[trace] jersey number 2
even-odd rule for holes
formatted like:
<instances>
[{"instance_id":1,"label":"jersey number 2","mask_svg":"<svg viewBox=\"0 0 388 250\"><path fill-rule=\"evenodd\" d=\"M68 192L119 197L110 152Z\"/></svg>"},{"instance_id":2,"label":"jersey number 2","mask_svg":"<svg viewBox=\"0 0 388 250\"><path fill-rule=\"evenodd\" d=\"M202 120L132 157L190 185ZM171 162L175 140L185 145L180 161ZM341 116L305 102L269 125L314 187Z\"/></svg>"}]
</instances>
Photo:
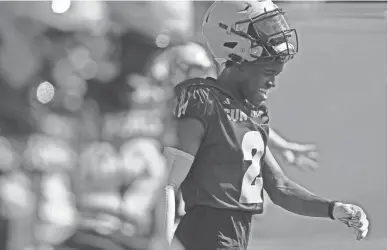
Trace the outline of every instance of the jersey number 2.
<instances>
[{"instance_id":1,"label":"jersey number 2","mask_svg":"<svg viewBox=\"0 0 388 250\"><path fill-rule=\"evenodd\" d=\"M248 162L250 164L248 168L243 177L241 189L241 194L239 200L240 203L249 204L254 204L262 202L261 194L263 185L262 177L259 177L261 170L261 166L260 162L264 152L265 145L261 133L257 131L248 131L244 136L242 142L242 147L244 162Z\"/></svg>"}]
</instances>

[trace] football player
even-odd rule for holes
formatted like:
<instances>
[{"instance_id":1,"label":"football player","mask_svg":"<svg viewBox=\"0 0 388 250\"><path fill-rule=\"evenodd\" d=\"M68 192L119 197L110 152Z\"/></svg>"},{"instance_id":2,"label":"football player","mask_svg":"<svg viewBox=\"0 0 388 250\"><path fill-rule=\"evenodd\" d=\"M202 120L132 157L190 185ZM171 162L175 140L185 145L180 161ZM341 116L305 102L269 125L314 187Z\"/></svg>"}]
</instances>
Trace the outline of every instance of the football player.
<instances>
[{"instance_id":1,"label":"football player","mask_svg":"<svg viewBox=\"0 0 388 250\"><path fill-rule=\"evenodd\" d=\"M203 32L209 47L215 57L227 60L225 68L218 78L196 78L177 85L174 112L177 119L178 135L178 144L166 147L164 151L171 171L166 189L167 237L171 240L173 232L175 191L181 187L186 207L186 213L175 232L175 237L181 241L186 250L247 249L251 225L252 215L263 213L263 189L267 192L273 203L293 213L306 216L328 218L345 224L357 230L359 241L367 236L369 223L364 211L358 206L321 197L314 194L287 178L278 164L267 145L269 129L269 118L265 102L271 88L275 86L275 77L283 71L284 65L298 53L298 41L295 29L289 27L281 9L270 1L243 0L245 1L216 1L205 14L203 25Z\"/></svg>"},{"instance_id":2,"label":"football player","mask_svg":"<svg viewBox=\"0 0 388 250\"><path fill-rule=\"evenodd\" d=\"M170 2L84 2L74 1L69 11L63 14L51 13L49 2L11 3L8 7L13 28L30 27L31 40L25 41L29 48L42 49L35 61L44 63L31 70L31 77L23 89L27 95L29 115L34 121L32 129L26 133L25 144L19 156L22 160L21 169L30 178L31 188L37 198L34 217L28 226L33 234L33 244L36 249L52 244L58 249L102 249L106 250L125 249L164 249L164 216L155 206L157 199L162 197L165 178L165 168L161 145L175 138L170 130L170 113L167 106L172 90L164 69L169 65L156 69L151 68L152 60L165 49L173 45L184 43L191 34L191 5L190 1ZM37 45L44 42L44 48Z\"/></svg>"},{"instance_id":3,"label":"football player","mask_svg":"<svg viewBox=\"0 0 388 250\"><path fill-rule=\"evenodd\" d=\"M221 66L216 61L212 60L207 51L199 43L191 42L184 45L176 46L166 50L160 57L155 60L156 62L166 60L169 58L170 62L169 77L174 86L186 80L198 77L202 78L211 77L216 78ZM276 131L270 128L269 141L268 141L270 148L283 158L282 160L286 163L294 166L301 170L308 169L315 170L318 166L317 160L318 158L318 154L316 146L313 144L302 144L288 141Z\"/></svg>"},{"instance_id":4,"label":"football player","mask_svg":"<svg viewBox=\"0 0 388 250\"><path fill-rule=\"evenodd\" d=\"M183 82L185 80L199 77L202 78L211 77L216 78L218 74L219 70L216 62L213 61L206 50L199 43L193 42L189 42L189 43L168 49L155 59L156 64L162 64L167 60L169 60L169 77L171 82L174 86L179 83ZM302 170L307 169L316 169L318 165L317 161L318 155L315 144L301 144L287 141L275 131L270 128L269 139L268 143L270 148L277 153L276 156L281 156L283 161L287 164L297 167ZM176 227L185 213L184 210L184 202L181 194L181 190L178 190L176 198Z\"/></svg>"}]
</instances>

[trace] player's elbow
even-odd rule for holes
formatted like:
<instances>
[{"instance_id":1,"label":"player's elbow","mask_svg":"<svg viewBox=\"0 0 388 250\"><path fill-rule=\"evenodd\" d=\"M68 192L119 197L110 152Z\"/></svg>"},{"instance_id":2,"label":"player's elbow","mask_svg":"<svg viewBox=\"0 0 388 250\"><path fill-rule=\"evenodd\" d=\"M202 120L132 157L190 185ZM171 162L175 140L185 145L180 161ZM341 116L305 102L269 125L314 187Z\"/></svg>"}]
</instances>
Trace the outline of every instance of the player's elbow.
<instances>
[{"instance_id":1,"label":"player's elbow","mask_svg":"<svg viewBox=\"0 0 388 250\"><path fill-rule=\"evenodd\" d=\"M275 176L277 177L272 177L272 180L265 182L264 183L264 187L268 195L271 200L275 205L282 206L283 203L285 199L284 198L284 191L286 186L287 188L289 180L286 176Z\"/></svg>"}]
</instances>

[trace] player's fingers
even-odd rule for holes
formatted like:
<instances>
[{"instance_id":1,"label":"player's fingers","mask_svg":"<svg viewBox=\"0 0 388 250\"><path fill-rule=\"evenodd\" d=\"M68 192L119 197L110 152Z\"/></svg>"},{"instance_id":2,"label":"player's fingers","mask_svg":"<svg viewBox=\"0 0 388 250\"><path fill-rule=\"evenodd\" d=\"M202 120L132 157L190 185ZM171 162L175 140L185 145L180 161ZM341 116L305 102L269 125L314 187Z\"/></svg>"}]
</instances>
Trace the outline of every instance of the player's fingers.
<instances>
[{"instance_id":1,"label":"player's fingers","mask_svg":"<svg viewBox=\"0 0 388 250\"><path fill-rule=\"evenodd\" d=\"M318 152L316 151L311 151L307 153L307 157L316 161L318 160L320 156Z\"/></svg>"},{"instance_id":2,"label":"player's fingers","mask_svg":"<svg viewBox=\"0 0 388 250\"><path fill-rule=\"evenodd\" d=\"M359 207L355 205L350 205L352 219L350 220L353 220L357 222L361 221L366 220L367 217L366 216L365 212Z\"/></svg>"},{"instance_id":3,"label":"player's fingers","mask_svg":"<svg viewBox=\"0 0 388 250\"><path fill-rule=\"evenodd\" d=\"M333 214L335 218L349 226L349 222L353 217L354 216L354 212L352 208L351 209L351 205L339 203L339 205L336 205L333 211Z\"/></svg>"},{"instance_id":4,"label":"player's fingers","mask_svg":"<svg viewBox=\"0 0 388 250\"><path fill-rule=\"evenodd\" d=\"M294 164L294 163L296 159L296 157L294 153L290 150L285 150L283 153L283 157L284 157L288 164Z\"/></svg>"},{"instance_id":5,"label":"player's fingers","mask_svg":"<svg viewBox=\"0 0 388 250\"><path fill-rule=\"evenodd\" d=\"M357 206L356 205L355 211L356 209L356 215L354 215L360 218L360 220L366 219L367 217L366 213L361 209L363 208L361 208Z\"/></svg>"},{"instance_id":6,"label":"player's fingers","mask_svg":"<svg viewBox=\"0 0 388 250\"><path fill-rule=\"evenodd\" d=\"M287 162L287 164L291 165L296 168L300 171L302 172L306 172L310 171L310 167L302 162L299 158L301 157L296 157L294 161L290 162Z\"/></svg>"},{"instance_id":7,"label":"player's fingers","mask_svg":"<svg viewBox=\"0 0 388 250\"><path fill-rule=\"evenodd\" d=\"M295 166L296 165L300 167L304 166L310 169L310 170L314 170L318 168L318 162L303 155L302 155L298 157L297 158L295 162Z\"/></svg>"},{"instance_id":8,"label":"player's fingers","mask_svg":"<svg viewBox=\"0 0 388 250\"><path fill-rule=\"evenodd\" d=\"M365 238L366 237L368 233L368 229L364 230L359 230L357 236L357 240L361 240Z\"/></svg>"},{"instance_id":9,"label":"player's fingers","mask_svg":"<svg viewBox=\"0 0 388 250\"><path fill-rule=\"evenodd\" d=\"M348 226L353 228L357 230L357 240L361 240L365 238L367 235L369 228L369 222L366 217L366 215L363 211L362 209L357 206L351 205L346 205L342 207L343 211L351 217L348 219L343 219L343 222L347 224Z\"/></svg>"},{"instance_id":10,"label":"player's fingers","mask_svg":"<svg viewBox=\"0 0 388 250\"><path fill-rule=\"evenodd\" d=\"M306 158L306 164L309 168L309 169L314 171L315 170L319 168L319 165L317 161L309 159L310 158Z\"/></svg>"},{"instance_id":11,"label":"player's fingers","mask_svg":"<svg viewBox=\"0 0 388 250\"><path fill-rule=\"evenodd\" d=\"M295 167L301 172L308 172L309 170L309 168L305 165L298 165L294 164Z\"/></svg>"},{"instance_id":12,"label":"player's fingers","mask_svg":"<svg viewBox=\"0 0 388 250\"><path fill-rule=\"evenodd\" d=\"M358 230L362 230L361 231L368 229L369 225L369 221L367 219L363 219L361 220L357 220L355 221L351 220L348 222L349 226L350 226Z\"/></svg>"},{"instance_id":13,"label":"player's fingers","mask_svg":"<svg viewBox=\"0 0 388 250\"><path fill-rule=\"evenodd\" d=\"M317 150L317 146L314 144L302 144L304 145L299 145L299 150L297 151L304 152L316 152Z\"/></svg>"},{"instance_id":14,"label":"player's fingers","mask_svg":"<svg viewBox=\"0 0 388 250\"><path fill-rule=\"evenodd\" d=\"M361 222L360 225L360 230L368 230L369 226L369 222L366 218L360 221Z\"/></svg>"},{"instance_id":15,"label":"player's fingers","mask_svg":"<svg viewBox=\"0 0 388 250\"><path fill-rule=\"evenodd\" d=\"M283 164L288 164L294 166L292 167L296 167L299 171L304 172L310 171L313 167L314 168L318 166L317 162L316 164L312 163L312 167L310 163L308 163L306 164L305 160L301 158L301 156L299 156L297 157L293 151L289 150L284 150L282 156L284 156L277 160L280 160L278 161L285 163ZM307 157L303 156L302 157L306 158Z\"/></svg>"}]
</instances>

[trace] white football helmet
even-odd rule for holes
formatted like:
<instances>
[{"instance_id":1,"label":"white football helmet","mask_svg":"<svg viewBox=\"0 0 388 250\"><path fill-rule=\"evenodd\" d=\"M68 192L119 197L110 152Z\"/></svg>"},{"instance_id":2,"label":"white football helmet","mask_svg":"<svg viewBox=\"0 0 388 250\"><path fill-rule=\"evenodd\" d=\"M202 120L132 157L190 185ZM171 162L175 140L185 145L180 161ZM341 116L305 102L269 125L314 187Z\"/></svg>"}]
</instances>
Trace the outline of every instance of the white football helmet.
<instances>
[{"instance_id":1,"label":"white football helmet","mask_svg":"<svg viewBox=\"0 0 388 250\"><path fill-rule=\"evenodd\" d=\"M284 12L280 9L270 0L243 0L241 1L217 1L213 3L206 13L203 22L203 34L210 49L217 61L221 59L233 61L238 63L243 62L252 62L261 59L278 59L287 60L292 58L298 51L298 42L296 30L289 27L284 17Z\"/></svg>"}]
</instances>

